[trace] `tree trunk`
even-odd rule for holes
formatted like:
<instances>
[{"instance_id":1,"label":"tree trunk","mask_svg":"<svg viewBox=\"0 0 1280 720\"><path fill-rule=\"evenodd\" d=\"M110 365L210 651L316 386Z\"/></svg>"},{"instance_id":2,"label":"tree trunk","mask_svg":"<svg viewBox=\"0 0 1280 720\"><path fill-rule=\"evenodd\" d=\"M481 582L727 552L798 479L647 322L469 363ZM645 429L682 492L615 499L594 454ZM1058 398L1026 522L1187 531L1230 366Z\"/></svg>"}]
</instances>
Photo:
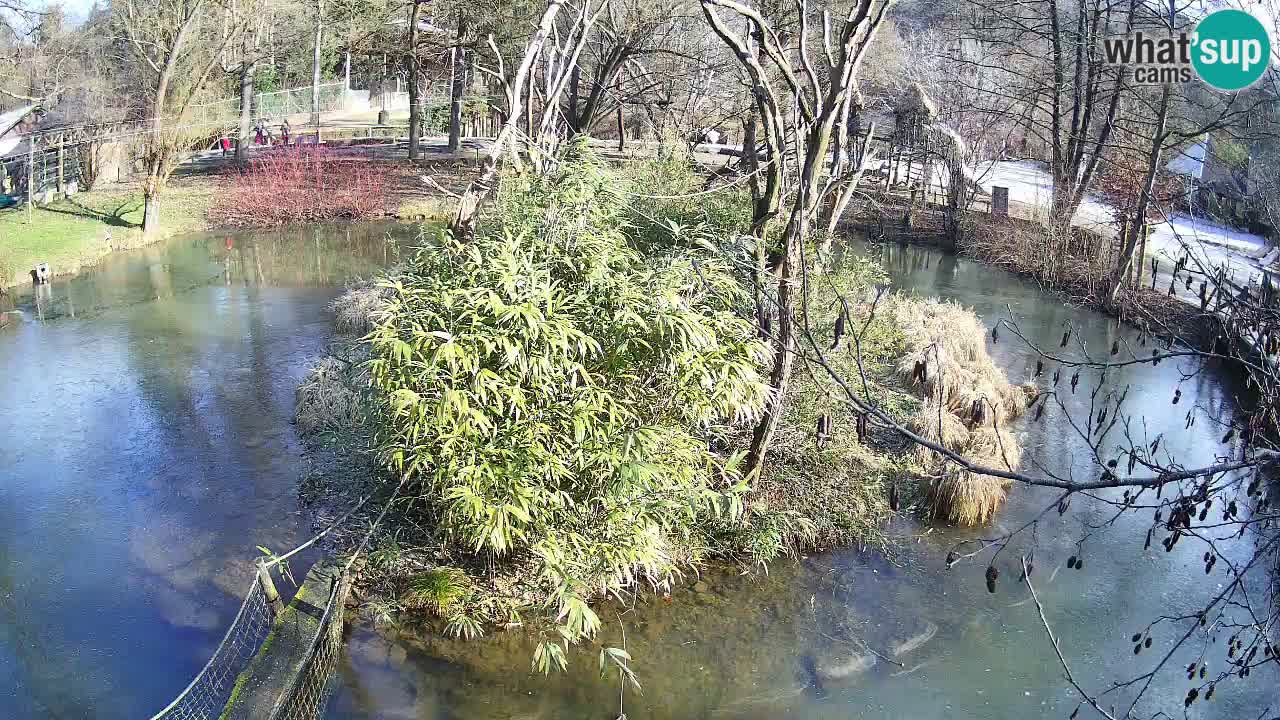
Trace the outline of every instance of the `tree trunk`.
<instances>
[{"instance_id":1,"label":"tree trunk","mask_svg":"<svg viewBox=\"0 0 1280 720\"><path fill-rule=\"evenodd\" d=\"M823 253L828 251L840 220L855 193L863 175L866 156L874 131L875 123L871 123L866 135L862 136L862 106L860 93L851 93L850 98L841 112L836 134L832 141L832 175L835 180L820 211L818 226L826 231L822 246Z\"/></svg>"},{"instance_id":2,"label":"tree trunk","mask_svg":"<svg viewBox=\"0 0 1280 720\"><path fill-rule=\"evenodd\" d=\"M458 26L456 42L453 54L448 149L452 152L459 151L462 132L462 119L466 88L466 51L462 45L467 29L465 15L460 12L458 18Z\"/></svg>"},{"instance_id":3,"label":"tree trunk","mask_svg":"<svg viewBox=\"0 0 1280 720\"><path fill-rule=\"evenodd\" d=\"M617 120L618 144L618 150L620 153L625 151L625 132L624 113L622 104L620 102L616 110Z\"/></svg>"},{"instance_id":4,"label":"tree trunk","mask_svg":"<svg viewBox=\"0 0 1280 720\"><path fill-rule=\"evenodd\" d=\"M246 58L241 62L240 83L240 109L235 156L238 163L245 163L248 159L253 122L254 79L257 63L256 56L250 58L246 47Z\"/></svg>"},{"instance_id":5,"label":"tree trunk","mask_svg":"<svg viewBox=\"0 0 1280 720\"><path fill-rule=\"evenodd\" d=\"M316 0L316 19L313 51L311 121L315 127L316 143L319 144L321 135L320 128L320 104L319 91L321 76L321 52L323 36L323 0Z\"/></svg>"},{"instance_id":6,"label":"tree trunk","mask_svg":"<svg viewBox=\"0 0 1280 720\"><path fill-rule=\"evenodd\" d=\"M777 319L774 363L770 378L770 384L773 394L763 415L754 430L745 465L745 474L749 477L760 477L769 447L785 412L785 397L796 351L796 341L794 325L794 271L799 262L798 242L791 227L783 238L786 250L778 271Z\"/></svg>"},{"instance_id":7,"label":"tree trunk","mask_svg":"<svg viewBox=\"0 0 1280 720\"><path fill-rule=\"evenodd\" d=\"M1129 272L1139 240L1145 240L1146 214L1152 199L1156 176L1160 167L1163 146L1166 136L1165 132L1171 99L1171 88L1167 84L1162 88L1161 100L1147 158L1147 164L1133 218L1127 223L1117 264L1109 281L1108 294L1108 301L1114 303L1125 278ZM1143 258L1136 259L1141 264Z\"/></svg>"},{"instance_id":8,"label":"tree trunk","mask_svg":"<svg viewBox=\"0 0 1280 720\"><path fill-rule=\"evenodd\" d=\"M838 115L830 112L818 120L806 133L804 162L787 226L783 235L783 254L778 269L777 299L778 317L775 358L769 384L773 393L764 415L756 426L746 460L745 472L748 477L759 477L762 472L770 444L785 412L787 392L796 349L796 335L794 325L797 303L796 292L799 279L807 270L802 264L801 245L809 235L810 221L817 215L822 199L819 177L825 167L834 124Z\"/></svg>"},{"instance_id":9,"label":"tree trunk","mask_svg":"<svg viewBox=\"0 0 1280 720\"><path fill-rule=\"evenodd\" d=\"M580 125L578 113L581 66L575 64L570 72L568 94L565 117L571 133L575 135L580 131Z\"/></svg>"},{"instance_id":10,"label":"tree trunk","mask_svg":"<svg viewBox=\"0 0 1280 720\"><path fill-rule=\"evenodd\" d=\"M960 234L962 213L968 207L970 190L967 179L964 174L964 167L963 158L959 156L959 148L952 147L947 149L946 166L949 179L947 197L947 206L944 212L945 232L952 251L957 248Z\"/></svg>"},{"instance_id":11,"label":"tree trunk","mask_svg":"<svg viewBox=\"0 0 1280 720\"><path fill-rule=\"evenodd\" d=\"M459 200L450 228L455 237L465 241L473 238L480 205L495 185L500 161L506 144L518 130L520 110L524 102L526 87L532 65L540 53L553 26L556 17L563 6L565 0L549 0L535 33L526 45L522 61L514 76L509 95L511 102L504 124L489 149L484 170L468 187ZM546 98L547 103L558 103L558 98L553 94Z\"/></svg>"},{"instance_id":12,"label":"tree trunk","mask_svg":"<svg viewBox=\"0 0 1280 720\"><path fill-rule=\"evenodd\" d=\"M421 155L421 134L422 114L419 77L419 65L416 50L421 3L415 0L412 5L409 21L409 34L407 60L410 110L408 140L409 145L408 156L410 160L417 160Z\"/></svg>"},{"instance_id":13,"label":"tree trunk","mask_svg":"<svg viewBox=\"0 0 1280 720\"><path fill-rule=\"evenodd\" d=\"M160 227L160 198L161 180L157 173L157 169L153 167L149 168L149 173L143 184L144 199L143 232L144 237L153 237Z\"/></svg>"}]
</instances>

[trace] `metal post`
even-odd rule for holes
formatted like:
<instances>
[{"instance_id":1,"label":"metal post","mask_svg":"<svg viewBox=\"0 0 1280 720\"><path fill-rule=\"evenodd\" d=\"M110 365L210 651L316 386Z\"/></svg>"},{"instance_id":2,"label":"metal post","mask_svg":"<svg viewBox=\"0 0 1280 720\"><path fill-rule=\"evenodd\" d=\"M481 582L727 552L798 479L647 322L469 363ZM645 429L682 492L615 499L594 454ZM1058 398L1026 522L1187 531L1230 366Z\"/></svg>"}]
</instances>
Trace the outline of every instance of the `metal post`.
<instances>
[{"instance_id":1,"label":"metal post","mask_svg":"<svg viewBox=\"0 0 1280 720\"><path fill-rule=\"evenodd\" d=\"M273 615L277 615L283 609L281 600L278 592L271 577L270 572L263 559L259 558L256 562L258 568L257 572L258 576L258 580L263 590L265 598L268 604L272 608Z\"/></svg>"},{"instance_id":2,"label":"metal post","mask_svg":"<svg viewBox=\"0 0 1280 720\"><path fill-rule=\"evenodd\" d=\"M33 223L34 181L34 155L35 141L33 137L29 142L28 168L26 193L27 204L28 224Z\"/></svg>"},{"instance_id":3,"label":"metal post","mask_svg":"<svg viewBox=\"0 0 1280 720\"><path fill-rule=\"evenodd\" d=\"M57 154L57 191L63 194L66 190L64 180L65 156L65 145L63 136L59 135Z\"/></svg>"}]
</instances>

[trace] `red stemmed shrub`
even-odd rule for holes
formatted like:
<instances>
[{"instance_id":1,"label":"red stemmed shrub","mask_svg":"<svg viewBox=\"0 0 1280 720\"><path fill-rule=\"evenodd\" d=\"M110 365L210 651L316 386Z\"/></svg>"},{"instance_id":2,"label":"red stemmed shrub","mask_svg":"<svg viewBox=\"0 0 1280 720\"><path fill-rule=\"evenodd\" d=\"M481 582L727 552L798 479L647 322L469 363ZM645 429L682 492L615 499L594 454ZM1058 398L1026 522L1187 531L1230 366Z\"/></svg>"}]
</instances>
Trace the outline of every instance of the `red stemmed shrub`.
<instances>
[{"instance_id":1,"label":"red stemmed shrub","mask_svg":"<svg viewBox=\"0 0 1280 720\"><path fill-rule=\"evenodd\" d=\"M253 159L247 167L234 171L229 177L222 194L209 213L216 222L237 226L268 226L345 219L365 219L386 213L388 201L384 188L388 169L381 163L338 153L326 147L295 146L270 150Z\"/></svg>"}]
</instances>

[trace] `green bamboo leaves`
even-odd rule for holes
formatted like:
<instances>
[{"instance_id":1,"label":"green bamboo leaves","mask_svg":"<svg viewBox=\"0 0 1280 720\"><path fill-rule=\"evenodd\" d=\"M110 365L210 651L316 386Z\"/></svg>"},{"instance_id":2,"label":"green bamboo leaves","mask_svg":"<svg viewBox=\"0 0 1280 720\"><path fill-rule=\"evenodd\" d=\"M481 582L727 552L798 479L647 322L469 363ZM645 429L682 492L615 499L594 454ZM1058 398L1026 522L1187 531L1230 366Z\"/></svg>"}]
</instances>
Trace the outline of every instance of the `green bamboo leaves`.
<instances>
[{"instance_id":1,"label":"green bamboo leaves","mask_svg":"<svg viewBox=\"0 0 1280 720\"><path fill-rule=\"evenodd\" d=\"M586 161L550 179L508 178L494 210L468 244L446 237L418 254L387 288L391 296L385 321L370 334L372 383L388 401L379 443L389 465L410 477L454 543L484 557L495 557L528 568L523 581L540 586L563 640L539 645L533 664L542 671L563 666L565 645L595 634L600 622L585 600L600 592L618 592L639 584L666 586L680 567L706 548L717 525L740 517L747 488L738 471L739 457L725 459L710 450L708 440L729 423L752 420L762 411L768 392L761 370L765 354L754 324L736 311L750 302L726 265L713 259L690 260L687 253L640 254L616 186L620 179ZM621 670L628 658L609 656Z\"/></svg>"}]
</instances>

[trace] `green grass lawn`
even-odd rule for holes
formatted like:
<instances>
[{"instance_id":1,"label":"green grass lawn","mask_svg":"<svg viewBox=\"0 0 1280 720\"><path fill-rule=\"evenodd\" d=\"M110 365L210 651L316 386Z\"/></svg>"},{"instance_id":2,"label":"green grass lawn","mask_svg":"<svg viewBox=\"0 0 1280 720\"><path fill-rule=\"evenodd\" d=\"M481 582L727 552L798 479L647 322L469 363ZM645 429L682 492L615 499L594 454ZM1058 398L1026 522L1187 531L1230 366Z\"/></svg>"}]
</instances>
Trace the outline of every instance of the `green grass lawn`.
<instances>
[{"instance_id":1,"label":"green grass lawn","mask_svg":"<svg viewBox=\"0 0 1280 720\"><path fill-rule=\"evenodd\" d=\"M68 273L95 262L111 250L135 247L143 244L141 229L143 201L141 191L136 189L103 189L56 201L46 207L35 207L29 217L25 205L0 211L0 287L15 284L26 279L32 266L40 262L48 262L55 274ZM212 199L210 188L199 185L169 187L162 196L161 217L161 237L207 227L206 212Z\"/></svg>"}]
</instances>

